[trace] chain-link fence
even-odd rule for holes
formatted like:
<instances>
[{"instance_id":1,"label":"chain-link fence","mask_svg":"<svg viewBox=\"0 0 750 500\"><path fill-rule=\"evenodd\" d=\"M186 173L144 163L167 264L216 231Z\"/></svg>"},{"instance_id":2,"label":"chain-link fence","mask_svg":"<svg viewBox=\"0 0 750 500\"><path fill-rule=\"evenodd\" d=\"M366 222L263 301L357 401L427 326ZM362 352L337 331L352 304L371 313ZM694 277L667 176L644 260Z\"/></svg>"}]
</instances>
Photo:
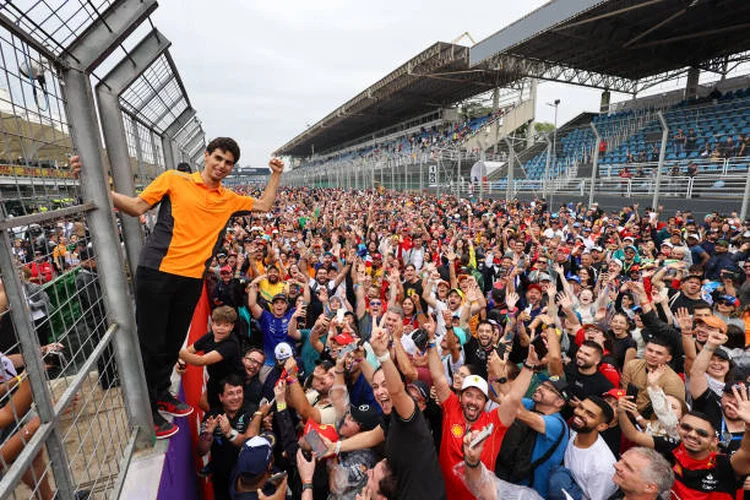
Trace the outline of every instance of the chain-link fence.
<instances>
[{"instance_id":1,"label":"chain-link fence","mask_svg":"<svg viewBox=\"0 0 750 500\"><path fill-rule=\"evenodd\" d=\"M119 192L131 195L178 162L188 162L194 172L200 165L206 139L168 49L169 41L152 26L145 36L135 28L147 26L157 2L145 0L51 2L42 0L0 3L0 356L0 498L117 498L133 450L153 444L153 430L136 334L129 273L142 241L143 229L137 218L115 219L108 193L112 183ZM68 159L75 154L82 156L84 167L80 180L72 177ZM106 59L113 68L105 76L96 73Z\"/></svg>"}]
</instances>

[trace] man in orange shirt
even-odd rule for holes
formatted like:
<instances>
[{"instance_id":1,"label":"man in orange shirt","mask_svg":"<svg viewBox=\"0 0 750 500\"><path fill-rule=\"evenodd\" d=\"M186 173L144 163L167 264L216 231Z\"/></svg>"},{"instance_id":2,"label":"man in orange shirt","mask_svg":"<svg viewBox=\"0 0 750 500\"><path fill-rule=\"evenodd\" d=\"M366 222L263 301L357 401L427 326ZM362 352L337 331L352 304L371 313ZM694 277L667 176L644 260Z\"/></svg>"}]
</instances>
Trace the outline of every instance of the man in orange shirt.
<instances>
[{"instance_id":1,"label":"man in orange shirt","mask_svg":"<svg viewBox=\"0 0 750 500\"><path fill-rule=\"evenodd\" d=\"M428 334L428 357L431 376L439 401L443 410L442 436L439 456L439 460L445 483L447 498L473 498L461 479L453 473L454 466L463 461L463 441L466 434L471 431L480 431L490 424L494 425L493 433L486 441L480 459L490 471L495 469L495 462L506 430L512 424L521 405L523 396L529 387L533 372L533 368L538 362L532 345L529 350L529 363L524 363L521 372L513 383L511 390L497 410L489 412L484 410L488 399L488 385L484 379L476 375L471 375L464 378L462 388L458 397L452 390L436 348L438 343L435 338L435 322L431 319L423 326Z\"/></svg>"},{"instance_id":2,"label":"man in orange shirt","mask_svg":"<svg viewBox=\"0 0 750 500\"><path fill-rule=\"evenodd\" d=\"M240 148L232 138L219 137L209 143L204 154L205 166L203 170L192 174L174 170L165 171L137 196L132 197L115 192L111 193L114 206L125 214L137 217L161 203L156 226L142 249L136 274L136 318L141 351L152 410L157 439L169 438L178 431L177 426L167 421L158 411L177 416L186 416L193 412L193 408L178 400L169 392L170 376L187 333L194 309L201 292L203 275L216 245L222 238L226 226L231 217L252 211L267 211L272 208L285 164L279 159L272 159L269 163L271 175L263 195L258 199L240 195L223 187L222 180L229 175L240 156ZM80 169L80 160L72 157L71 164L74 170Z\"/></svg>"}]
</instances>

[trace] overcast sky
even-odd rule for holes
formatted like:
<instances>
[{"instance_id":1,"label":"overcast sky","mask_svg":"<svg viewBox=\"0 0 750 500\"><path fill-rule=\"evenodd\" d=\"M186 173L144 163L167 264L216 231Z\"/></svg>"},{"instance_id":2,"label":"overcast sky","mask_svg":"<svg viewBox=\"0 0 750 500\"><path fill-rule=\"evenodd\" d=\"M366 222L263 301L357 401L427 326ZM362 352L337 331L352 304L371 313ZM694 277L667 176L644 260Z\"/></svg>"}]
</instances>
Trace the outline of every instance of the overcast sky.
<instances>
[{"instance_id":1,"label":"overcast sky","mask_svg":"<svg viewBox=\"0 0 750 500\"><path fill-rule=\"evenodd\" d=\"M209 137L224 135L237 138L242 150L241 165L265 165L271 152L360 92L436 41L450 42L466 31L478 42L546 2L541 0L458 3L454 0L433 0L429 3L387 0L371 3L337 0L302 1L298 0L221 0L209 4L202 0L162 1L154 16L155 25L173 42L171 51L193 104ZM598 110L600 91L552 83L542 83L538 93L537 120L553 122L554 109L544 103L560 98L558 123L562 124L585 110Z\"/></svg>"}]
</instances>

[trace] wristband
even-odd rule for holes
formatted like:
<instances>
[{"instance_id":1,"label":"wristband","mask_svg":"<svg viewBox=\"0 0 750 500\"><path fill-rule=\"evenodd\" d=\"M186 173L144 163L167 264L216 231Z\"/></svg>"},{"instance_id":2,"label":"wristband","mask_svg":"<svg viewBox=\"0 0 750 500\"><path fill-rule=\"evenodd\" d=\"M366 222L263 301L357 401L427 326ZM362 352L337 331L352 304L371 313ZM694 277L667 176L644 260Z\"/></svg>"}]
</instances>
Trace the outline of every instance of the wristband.
<instances>
[{"instance_id":1,"label":"wristband","mask_svg":"<svg viewBox=\"0 0 750 500\"><path fill-rule=\"evenodd\" d=\"M227 439L231 441L235 439L239 434L238 430L232 429L228 436L225 433L225 436Z\"/></svg>"},{"instance_id":2,"label":"wristband","mask_svg":"<svg viewBox=\"0 0 750 500\"><path fill-rule=\"evenodd\" d=\"M21 384L23 379L22 378L20 375L16 375L15 378L17 385Z\"/></svg>"},{"instance_id":3,"label":"wristband","mask_svg":"<svg viewBox=\"0 0 750 500\"><path fill-rule=\"evenodd\" d=\"M309 490L313 490L313 483L311 482L303 482L302 485L302 491Z\"/></svg>"},{"instance_id":4,"label":"wristband","mask_svg":"<svg viewBox=\"0 0 750 500\"><path fill-rule=\"evenodd\" d=\"M253 417L260 416L261 416L264 414L260 411L256 411L255 413L254 411Z\"/></svg>"},{"instance_id":5,"label":"wristband","mask_svg":"<svg viewBox=\"0 0 750 500\"><path fill-rule=\"evenodd\" d=\"M465 458L465 462L467 467L472 468L476 468L480 466L481 460L477 460L476 462L472 464L469 460Z\"/></svg>"},{"instance_id":6,"label":"wristband","mask_svg":"<svg viewBox=\"0 0 750 500\"><path fill-rule=\"evenodd\" d=\"M528 364L525 360L522 365L524 367L530 370L530 371L534 371L536 367L536 366Z\"/></svg>"},{"instance_id":7,"label":"wristband","mask_svg":"<svg viewBox=\"0 0 750 500\"><path fill-rule=\"evenodd\" d=\"M434 341L432 341L427 343L427 349L435 348L437 345L438 344Z\"/></svg>"},{"instance_id":8,"label":"wristband","mask_svg":"<svg viewBox=\"0 0 750 500\"><path fill-rule=\"evenodd\" d=\"M276 404L276 408L279 412L283 411L287 409L287 405L284 401L284 403L277 402Z\"/></svg>"},{"instance_id":9,"label":"wristband","mask_svg":"<svg viewBox=\"0 0 750 500\"><path fill-rule=\"evenodd\" d=\"M387 350L383 355L379 356L377 356L378 361L381 363L383 363L391 359L390 353Z\"/></svg>"},{"instance_id":10,"label":"wristband","mask_svg":"<svg viewBox=\"0 0 750 500\"><path fill-rule=\"evenodd\" d=\"M341 442L340 440L336 442L335 454L336 456L340 455L341 451Z\"/></svg>"}]
</instances>

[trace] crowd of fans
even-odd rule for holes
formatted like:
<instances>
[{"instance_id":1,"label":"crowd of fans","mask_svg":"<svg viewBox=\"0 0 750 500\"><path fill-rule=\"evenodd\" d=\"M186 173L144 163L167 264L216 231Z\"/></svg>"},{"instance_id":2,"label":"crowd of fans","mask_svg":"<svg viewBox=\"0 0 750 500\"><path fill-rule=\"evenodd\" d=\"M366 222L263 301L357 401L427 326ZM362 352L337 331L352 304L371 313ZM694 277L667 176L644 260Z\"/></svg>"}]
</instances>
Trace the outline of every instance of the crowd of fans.
<instances>
[{"instance_id":1,"label":"crowd of fans","mask_svg":"<svg viewBox=\"0 0 750 500\"><path fill-rule=\"evenodd\" d=\"M659 209L642 209L636 204L613 213L580 204L551 207L543 199L532 202L481 201L390 192L298 188L280 191L271 213L232 219L205 276L212 310L210 332L181 351L178 372L190 365L205 366L209 379L200 405L205 412L197 452L206 458L199 475L211 478L216 498L440 499L487 498L607 499L612 498L742 498L750 465L750 402L748 398L750 315L750 223L732 214L711 213L700 220L687 210L666 218Z\"/></svg>"}]
</instances>

